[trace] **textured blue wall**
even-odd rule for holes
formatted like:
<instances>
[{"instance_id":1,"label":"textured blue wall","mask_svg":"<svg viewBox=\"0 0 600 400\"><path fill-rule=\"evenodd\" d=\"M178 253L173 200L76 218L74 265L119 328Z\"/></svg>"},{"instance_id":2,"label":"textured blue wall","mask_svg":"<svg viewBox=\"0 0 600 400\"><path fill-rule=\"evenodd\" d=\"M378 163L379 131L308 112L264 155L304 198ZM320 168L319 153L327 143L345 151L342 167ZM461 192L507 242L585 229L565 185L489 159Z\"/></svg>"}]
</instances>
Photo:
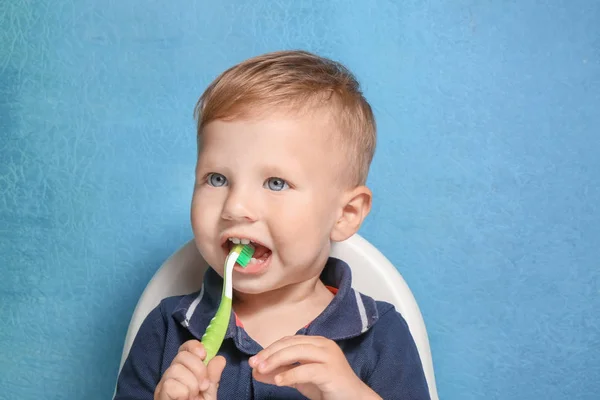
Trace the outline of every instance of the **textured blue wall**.
<instances>
[{"instance_id":1,"label":"textured blue wall","mask_svg":"<svg viewBox=\"0 0 600 400\"><path fill-rule=\"evenodd\" d=\"M142 289L160 263L191 236L188 220L194 161L193 105L203 89L223 68L252 55L281 48L305 48L344 61L358 74L377 113L381 140L369 181L375 192L375 210L361 232L398 265L417 297L429 329L441 399L598 399L600 389L600 3L594 1L501 1L266 1L89 1L3 0L0 11L0 399L107 399L111 394L129 318Z\"/></svg>"}]
</instances>

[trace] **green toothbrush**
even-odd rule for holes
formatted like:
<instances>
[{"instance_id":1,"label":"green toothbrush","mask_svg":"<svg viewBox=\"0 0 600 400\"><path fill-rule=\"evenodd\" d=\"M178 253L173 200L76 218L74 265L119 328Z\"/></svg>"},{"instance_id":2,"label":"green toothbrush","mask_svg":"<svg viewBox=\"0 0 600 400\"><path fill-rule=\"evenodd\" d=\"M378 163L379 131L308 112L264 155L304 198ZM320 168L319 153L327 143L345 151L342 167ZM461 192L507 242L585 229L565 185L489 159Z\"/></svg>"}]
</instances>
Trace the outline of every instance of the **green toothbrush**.
<instances>
[{"instance_id":1,"label":"green toothbrush","mask_svg":"<svg viewBox=\"0 0 600 400\"><path fill-rule=\"evenodd\" d=\"M231 315L232 305L232 277L233 269L236 263L245 268L250 261L255 250L252 245L235 244L231 250L225 261L223 284L223 290L220 304L216 313L209 324L201 340L206 352L206 356L203 363L207 364L215 356L220 348L227 330Z\"/></svg>"}]
</instances>

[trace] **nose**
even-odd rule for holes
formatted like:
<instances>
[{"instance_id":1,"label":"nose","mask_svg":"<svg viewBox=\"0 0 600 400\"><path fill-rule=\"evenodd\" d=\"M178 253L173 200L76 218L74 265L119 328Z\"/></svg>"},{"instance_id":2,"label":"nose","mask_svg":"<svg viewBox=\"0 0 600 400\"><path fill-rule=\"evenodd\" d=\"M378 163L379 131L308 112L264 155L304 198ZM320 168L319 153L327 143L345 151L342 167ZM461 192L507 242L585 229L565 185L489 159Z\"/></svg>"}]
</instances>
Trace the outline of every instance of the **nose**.
<instances>
[{"instance_id":1,"label":"nose","mask_svg":"<svg viewBox=\"0 0 600 400\"><path fill-rule=\"evenodd\" d=\"M232 188L229 192L223 207L221 217L226 220L233 221L241 221L253 222L257 220L256 210L253 205L252 196L248 193L240 188Z\"/></svg>"}]
</instances>

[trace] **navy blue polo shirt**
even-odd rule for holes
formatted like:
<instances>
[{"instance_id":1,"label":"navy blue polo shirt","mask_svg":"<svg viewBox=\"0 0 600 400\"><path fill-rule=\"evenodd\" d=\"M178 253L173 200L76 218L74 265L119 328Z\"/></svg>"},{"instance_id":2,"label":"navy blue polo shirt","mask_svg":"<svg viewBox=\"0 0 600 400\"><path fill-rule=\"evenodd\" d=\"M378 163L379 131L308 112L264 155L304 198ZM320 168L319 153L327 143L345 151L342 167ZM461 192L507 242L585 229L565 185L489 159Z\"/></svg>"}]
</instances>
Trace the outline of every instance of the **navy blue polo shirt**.
<instances>
[{"instance_id":1,"label":"navy blue polo shirt","mask_svg":"<svg viewBox=\"0 0 600 400\"><path fill-rule=\"evenodd\" d=\"M330 257L321 275L324 285L338 289L331 302L320 315L296 334L321 336L331 339L340 346L357 376L384 399L413 400L430 399L424 372L415 344L404 319L391 304L375 300L352 289L350 267L341 260ZM222 278L212 269L207 270L201 291L185 296L177 296L164 299L147 317L140 328L118 379L115 400L150 400L161 377L173 360L182 344L191 339L200 339L219 305L222 289ZM222 347L218 353L226 358L227 363L222 375L218 391L219 399L306 399L298 391L292 388L264 384L253 379L248 359L262 350L261 346L250 337L233 313Z\"/></svg>"}]
</instances>

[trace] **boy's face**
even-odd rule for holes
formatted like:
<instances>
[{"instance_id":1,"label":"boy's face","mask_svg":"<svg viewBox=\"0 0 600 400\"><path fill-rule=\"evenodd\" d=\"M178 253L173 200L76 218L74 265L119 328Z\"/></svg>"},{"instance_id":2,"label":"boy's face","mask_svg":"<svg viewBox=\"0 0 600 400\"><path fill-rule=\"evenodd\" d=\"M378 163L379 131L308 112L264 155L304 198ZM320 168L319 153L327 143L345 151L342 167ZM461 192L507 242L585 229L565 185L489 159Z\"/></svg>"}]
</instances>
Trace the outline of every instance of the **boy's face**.
<instances>
[{"instance_id":1,"label":"boy's face","mask_svg":"<svg viewBox=\"0 0 600 400\"><path fill-rule=\"evenodd\" d=\"M254 259L246 269L235 266L232 284L237 291L250 294L261 293L304 281L319 275L330 252L330 234L342 212L344 191L338 181L341 165L345 165L341 152L336 148L333 130L335 126L322 112L314 115L294 116L279 114L259 119L229 121L214 121L206 125L202 134L191 213L192 224L196 244L206 261L222 275L224 261L231 245L229 238L248 239L258 244Z\"/></svg>"}]
</instances>

